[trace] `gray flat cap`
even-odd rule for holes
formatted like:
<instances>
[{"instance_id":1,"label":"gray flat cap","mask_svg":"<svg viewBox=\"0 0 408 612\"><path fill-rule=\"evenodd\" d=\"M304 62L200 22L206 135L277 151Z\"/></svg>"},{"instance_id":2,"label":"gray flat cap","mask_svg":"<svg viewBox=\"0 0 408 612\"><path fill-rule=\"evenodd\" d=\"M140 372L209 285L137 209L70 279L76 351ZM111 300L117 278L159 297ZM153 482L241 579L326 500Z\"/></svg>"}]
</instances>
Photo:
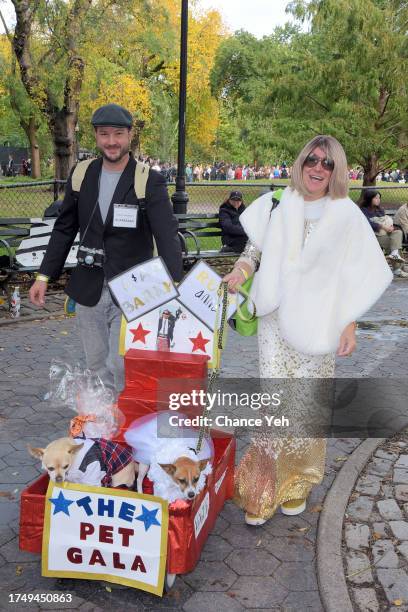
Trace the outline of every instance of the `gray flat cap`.
<instances>
[{"instance_id":1,"label":"gray flat cap","mask_svg":"<svg viewBox=\"0 0 408 612\"><path fill-rule=\"evenodd\" d=\"M117 104L107 104L97 109L92 116L91 123L94 127L101 126L123 127L130 128L132 127L133 118L129 111Z\"/></svg>"}]
</instances>

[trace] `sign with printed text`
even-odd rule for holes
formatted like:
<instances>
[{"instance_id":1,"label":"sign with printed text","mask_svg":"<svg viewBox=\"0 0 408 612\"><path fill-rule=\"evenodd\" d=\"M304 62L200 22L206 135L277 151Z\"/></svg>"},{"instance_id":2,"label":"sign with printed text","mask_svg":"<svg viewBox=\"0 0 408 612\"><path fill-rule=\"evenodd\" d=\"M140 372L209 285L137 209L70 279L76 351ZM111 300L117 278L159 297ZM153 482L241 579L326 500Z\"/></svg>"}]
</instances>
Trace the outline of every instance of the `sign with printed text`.
<instances>
[{"instance_id":1,"label":"sign with printed text","mask_svg":"<svg viewBox=\"0 0 408 612\"><path fill-rule=\"evenodd\" d=\"M196 263L178 286L179 296L179 301L191 310L195 316L205 323L210 329L214 331L216 326L216 316L218 297L218 291L222 278L210 267L202 260ZM238 299L240 304L245 300L240 294L233 294L229 293L228 297L227 320L233 315L236 309Z\"/></svg>"},{"instance_id":2,"label":"sign with printed text","mask_svg":"<svg viewBox=\"0 0 408 612\"><path fill-rule=\"evenodd\" d=\"M162 596L166 567L168 527L168 506L166 501L159 497L139 494L122 490L66 483L61 487L50 481L46 496L42 552L42 575L47 576L100 580L126 585Z\"/></svg>"},{"instance_id":3,"label":"sign with printed text","mask_svg":"<svg viewBox=\"0 0 408 612\"><path fill-rule=\"evenodd\" d=\"M131 348L149 350L157 350L182 353L213 356L213 349L214 333L199 319L177 300L173 300L129 323L122 319L119 353L123 355Z\"/></svg>"},{"instance_id":4,"label":"sign with printed text","mask_svg":"<svg viewBox=\"0 0 408 612\"><path fill-rule=\"evenodd\" d=\"M194 525L195 537L197 538L201 531L208 517L209 513L210 503L210 499L208 490L202 501L200 505L194 518Z\"/></svg>"},{"instance_id":5,"label":"sign with printed text","mask_svg":"<svg viewBox=\"0 0 408 612\"><path fill-rule=\"evenodd\" d=\"M108 284L122 311L127 321L132 321L144 314L173 299L178 296L178 292L168 271L163 261L160 257L156 257L134 267L121 274L118 275L108 282Z\"/></svg>"}]
</instances>

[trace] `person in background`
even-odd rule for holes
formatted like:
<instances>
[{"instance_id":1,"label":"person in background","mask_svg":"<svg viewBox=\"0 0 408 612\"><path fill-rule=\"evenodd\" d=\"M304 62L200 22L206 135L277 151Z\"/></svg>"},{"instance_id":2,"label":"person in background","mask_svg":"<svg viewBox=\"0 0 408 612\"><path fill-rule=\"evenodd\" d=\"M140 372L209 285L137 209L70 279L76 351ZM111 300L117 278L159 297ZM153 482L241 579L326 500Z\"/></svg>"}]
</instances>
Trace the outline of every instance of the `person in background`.
<instances>
[{"instance_id":1,"label":"person in background","mask_svg":"<svg viewBox=\"0 0 408 612\"><path fill-rule=\"evenodd\" d=\"M242 193L234 189L220 207L219 212L219 221L222 233L222 245L221 252L235 252L240 253L244 250L247 240L247 236L238 219L245 209Z\"/></svg>"},{"instance_id":2,"label":"person in background","mask_svg":"<svg viewBox=\"0 0 408 612\"><path fill-rule=\"evenodd\" d=\"M395 276L403 277L408 276L402 269L402 265L406 263L400 253L402 246L403 236L403 232L399 227L395 227L392 218L388 215L386 215L384 210L381 206L381 196L380 192L374 189L368 189L364 191L363 200L361 204L361 210L369 222L374 232L381 247L386 251L388 260L392 265Z\"/></svg>"},{"instance_id":3,"label":"person in background","mask_svg":"<svg viewBox=\"0 0 408 612\"><path fill-rule=\"evenodd\" d=\"M6 175L9 177L15 176L14 175L14 160L12 156L13 155L9 155L9 158L6 171Z\"/></svg>"},{"instance_id":4,"label":"person in background","mask_svg":"<svg viewBox=\"0 0 408 612\"><path fill-rule=\"evenodd\" d=\"M187 163L185 170L186 182L192 182L193 178L193 172L192 167L190 163Z\"/></svg>"}]
</instances>

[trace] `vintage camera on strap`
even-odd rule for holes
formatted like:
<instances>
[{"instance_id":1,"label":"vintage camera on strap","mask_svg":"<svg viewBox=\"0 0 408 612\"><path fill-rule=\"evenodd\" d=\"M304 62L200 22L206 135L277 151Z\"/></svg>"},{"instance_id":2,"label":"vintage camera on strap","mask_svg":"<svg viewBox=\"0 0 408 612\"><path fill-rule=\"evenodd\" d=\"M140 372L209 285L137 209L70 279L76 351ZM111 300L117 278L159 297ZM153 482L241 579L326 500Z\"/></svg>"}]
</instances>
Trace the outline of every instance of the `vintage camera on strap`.
<instances>
[{"instance_id":1,"label":"vintage camera on strap","mask_svg":"<svg viewBox=\"0 0 408 612\"><path fill-rule=\"evenodd\" d=\"M102 268L105 260L105 254L103 249L99 249L87 247L80 245L78 249L77 256L77 260L79 264L85 267L89 268L93 268L97 267Z\"/></svg>"}]
</instances>

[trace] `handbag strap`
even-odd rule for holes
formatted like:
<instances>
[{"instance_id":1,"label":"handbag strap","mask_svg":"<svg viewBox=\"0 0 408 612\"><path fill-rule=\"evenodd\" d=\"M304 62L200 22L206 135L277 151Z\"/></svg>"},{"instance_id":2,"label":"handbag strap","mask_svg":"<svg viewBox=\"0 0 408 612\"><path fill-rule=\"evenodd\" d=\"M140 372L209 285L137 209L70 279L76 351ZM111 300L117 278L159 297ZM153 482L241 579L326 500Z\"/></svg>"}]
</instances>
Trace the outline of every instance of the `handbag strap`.
<instances>
[{"instance_id":1,"label":"handbag strap","mask_svg":"<svg viewBox=\"0 0 408 612\"><path fill-rule=\"evenodd\" d=\"M252 322L256 319L257 315L256 310L256 306L254 302L250 296L248 291L241 285L238 285L237 288L239 293L245 297L247 301L251 301L253 307L252 314L248 315L244 314L238 300L237 298L237 313L240 319L245 322ZM248 311L249 313L249 308Z\"/></svg>"},{"instance_id":2,"label":"handbag strap","mask_svg":"<svg viewBox=\"0 0 408 612\"><path fill-rule=\"evenodd\" d=\"M210 426L205 424L207 415L208 395L210 394L219 375L221 358L222 351L226 343L227 325L228 293L228 284L222 281L217 293L218 297L217 301L215 331L213 342L213 359L212 357L213 368L208 381L206 399L203 407L200 430L195 450L196 454L200 452L204 438L209 435Z\"/></svg>"}]
</instances>

